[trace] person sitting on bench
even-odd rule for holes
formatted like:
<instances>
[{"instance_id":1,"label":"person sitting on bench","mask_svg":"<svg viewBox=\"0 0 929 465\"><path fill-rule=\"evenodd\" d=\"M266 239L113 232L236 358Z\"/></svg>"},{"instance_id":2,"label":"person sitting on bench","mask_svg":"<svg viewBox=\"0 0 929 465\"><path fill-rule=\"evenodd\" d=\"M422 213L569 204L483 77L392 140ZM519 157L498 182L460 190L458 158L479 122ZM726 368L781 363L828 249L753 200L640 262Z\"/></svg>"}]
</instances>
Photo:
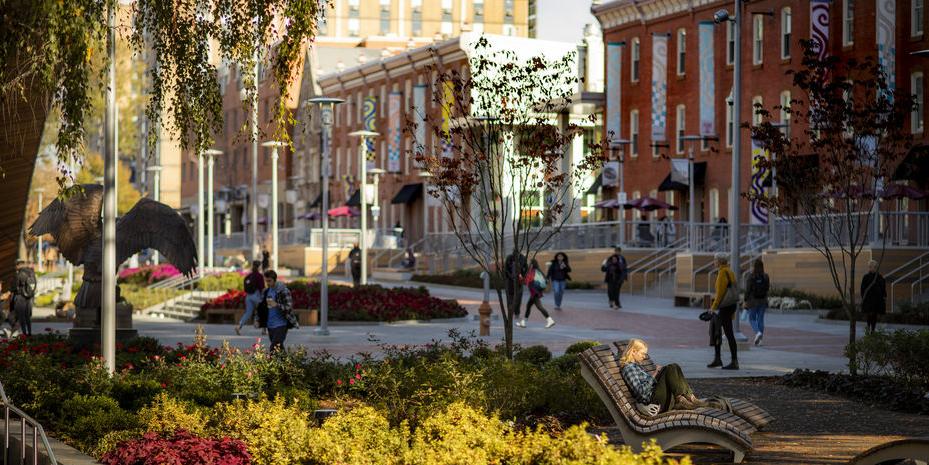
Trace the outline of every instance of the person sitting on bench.
<instances>
[{"instance_id":1,"label":"person sitting on bench","mask_svg":"<svg viewBox=\"0 0 929 465\"><path fill-rule=\"evenodd\" d=\"M619 360L622 377L632 394L638 402L645 405L656 404L660 406L660 412L665 412L672 408L689 410L706 405L696 398L683 375L680 367L676 364L672 364L658 368L658 374L654 378L640 363L644 361L648 350L646 343L639 339L632 339Z\"/></svg>"}]
</instances>

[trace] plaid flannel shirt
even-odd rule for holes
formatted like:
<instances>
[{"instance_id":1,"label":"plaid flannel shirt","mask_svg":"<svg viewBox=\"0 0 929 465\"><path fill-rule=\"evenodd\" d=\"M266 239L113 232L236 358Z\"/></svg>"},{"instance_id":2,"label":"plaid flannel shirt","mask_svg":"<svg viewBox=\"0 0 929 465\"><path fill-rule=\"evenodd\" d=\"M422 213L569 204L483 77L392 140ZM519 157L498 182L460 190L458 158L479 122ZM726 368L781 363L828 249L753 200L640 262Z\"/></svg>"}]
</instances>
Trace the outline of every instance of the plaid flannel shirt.
<instances>
[{"instance_id":1,"label":"plaid flannel shirt","mask_svg":"<svg viewBox=\"0 0 929 465\"><path fill-rule=\"evenodd\" d=\"M651 404L651 400L657 381L639 365L635 363L627 363L621 369L621 374L631 392L638 402L642 404Z\"/></svg>"}]
</instances>

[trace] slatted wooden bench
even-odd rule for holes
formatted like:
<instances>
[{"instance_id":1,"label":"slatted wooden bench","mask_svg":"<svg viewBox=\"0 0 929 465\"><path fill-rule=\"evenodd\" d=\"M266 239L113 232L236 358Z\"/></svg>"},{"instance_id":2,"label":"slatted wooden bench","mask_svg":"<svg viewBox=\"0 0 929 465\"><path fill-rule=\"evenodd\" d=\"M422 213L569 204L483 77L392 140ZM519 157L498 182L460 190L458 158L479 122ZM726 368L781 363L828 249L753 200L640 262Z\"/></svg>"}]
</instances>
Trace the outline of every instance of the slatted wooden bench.
<instances>
[{"instance_id":1,"label":"slatted wooden bench","mask_svg":"<svg viewBox=\"0 0 929 465\"><path fill-rule=\"evenodd\" d=\"M725 398L729 403L732 408L733 413L751 423L756 429L761 430L774 419L768 412L754 404L745 400L736 398ZM646 354L645 358L640 365L650 374L654 377L657 377L657 366L651 358ZM629 342L628 340L620 340L613 343L620 355L624 352Z\"/></svg>"},{"instance_id":2,"label":"slatted wooden bench","mask_svg":"<svg viewBox=\"0 0 929 465\"><path fill-rule=\"evenodd\" d=\"M692 410L673 410L650 417L643 416L634 405L635 401L621 377L618 363L610 347L605 344L585 350L579 355L582 376L591 386L609 410L623 438L624 443L637 452L642 450L643 443L655 438L660 447L666 450L682 444L699 443L715 444L732 451L734 463L741 463L747 453L752 447L751 434L757 430L753 425L736 415L713 408L703 407Z\"/></svg>"},{"instance_id":3,"label":"slatted wooden bench","mask_svg":"<svg viewBox=\"0 0 929 465\"><path fill-rule=\"evenodd\" d=\"M858 455L849 461L849 465L876 465L886 462L895 463L902 460L915 460L917 464L924 465L929 462L929 437L913 438L893 441L876 446Z\"/></svg>"}]
</instances>

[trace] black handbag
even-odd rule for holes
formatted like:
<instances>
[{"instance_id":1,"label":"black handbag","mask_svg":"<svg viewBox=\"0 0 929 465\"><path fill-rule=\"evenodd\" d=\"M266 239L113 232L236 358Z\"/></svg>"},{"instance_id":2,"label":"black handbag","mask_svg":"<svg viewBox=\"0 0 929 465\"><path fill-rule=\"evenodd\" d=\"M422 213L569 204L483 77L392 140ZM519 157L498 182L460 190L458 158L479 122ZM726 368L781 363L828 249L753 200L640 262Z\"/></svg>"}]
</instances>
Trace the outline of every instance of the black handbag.
<instances>
[{"instance_id":1,"label":"black handbag","mask_svg":"<svg viewBox=\"0 0 929 465\"><path fill-rule=\"evenodd\" d=\"M713 318L713 312L708 311L704 311L704 312L700 314L698 318L702 321L707 322L711 321Z\"/></svg>"}]
</instances>

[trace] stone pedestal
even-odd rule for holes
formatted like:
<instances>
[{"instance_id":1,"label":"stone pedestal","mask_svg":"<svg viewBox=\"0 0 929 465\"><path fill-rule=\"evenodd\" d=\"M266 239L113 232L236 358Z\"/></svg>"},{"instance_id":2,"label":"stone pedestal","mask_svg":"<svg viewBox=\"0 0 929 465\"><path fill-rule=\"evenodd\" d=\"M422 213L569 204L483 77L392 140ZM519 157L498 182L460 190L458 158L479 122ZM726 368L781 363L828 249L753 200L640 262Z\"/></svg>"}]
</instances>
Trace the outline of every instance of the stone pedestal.
<instances>
[{"instance_id":1,"label":"stone pedestal","mask_svg":"<svg viewBox=\"0 0 929 465\"><path fill-rule=\"evenodd\" d=\"M100 309L77 308L74 327L69 331L69 336L72 342L79 347L85 347L90 348L101 344ZM116 304L116 341L124 343L138 336L137 330L132 328L132 305L124 301Z\"/></svg>"}]
</instances>

